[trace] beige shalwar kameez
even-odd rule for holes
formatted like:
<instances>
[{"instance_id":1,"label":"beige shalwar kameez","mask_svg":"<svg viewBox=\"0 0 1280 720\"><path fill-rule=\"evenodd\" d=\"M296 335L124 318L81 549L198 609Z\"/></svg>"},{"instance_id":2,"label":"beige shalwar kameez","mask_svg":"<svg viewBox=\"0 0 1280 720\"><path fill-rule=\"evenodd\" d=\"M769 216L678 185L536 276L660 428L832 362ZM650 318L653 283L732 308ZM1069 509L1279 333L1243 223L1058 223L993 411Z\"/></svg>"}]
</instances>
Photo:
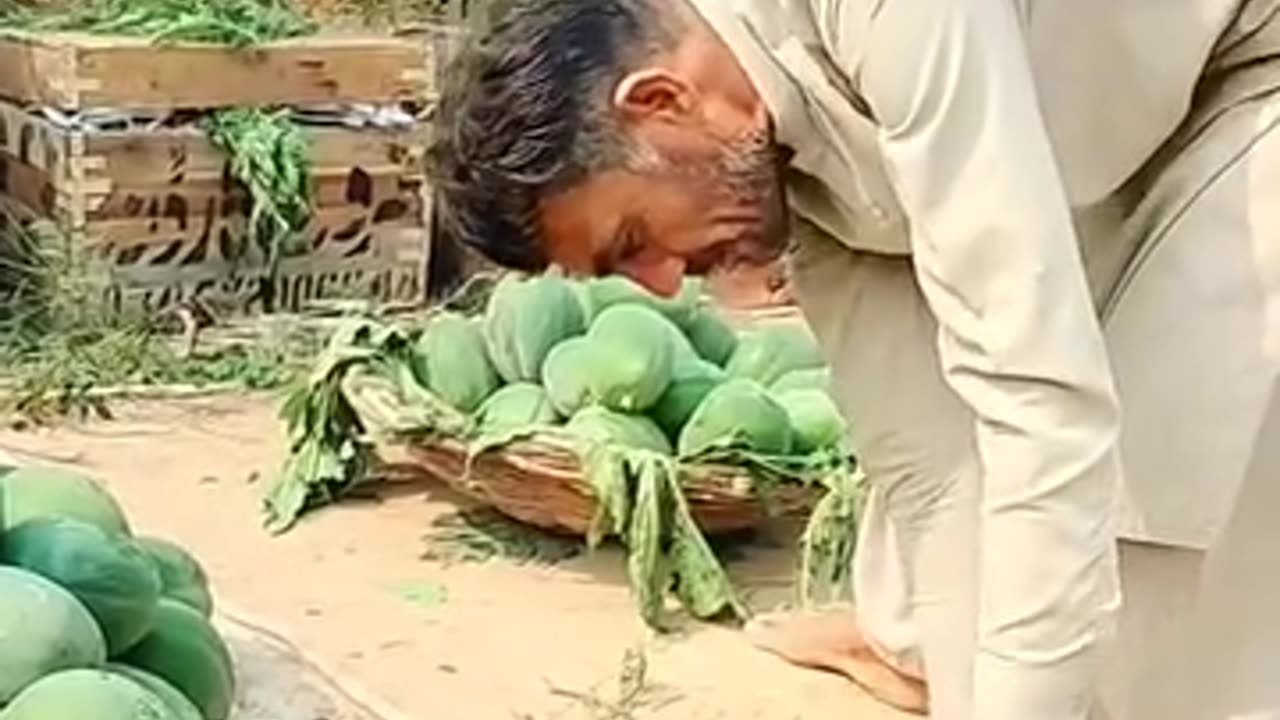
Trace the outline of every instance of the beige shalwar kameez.
<instances>
[{"instance_id":1,"label":"beige shalwar kameez","mask_svg":"<svg viewBox=\"0 0 1280 720\"><path fill-rule=\"evenodd\" d=\"M733 50L773 111L779 141L796 151L788 186L799 242L792 263L796 294L835 371L837 389L874 488L855 570L860 622L882 652L899 667L928 675L932 716L946 720L1236 720L1280 717L1280 445L1280 48L1280 0L693 0L694 6Z\"/></svg>"}]
</instances>

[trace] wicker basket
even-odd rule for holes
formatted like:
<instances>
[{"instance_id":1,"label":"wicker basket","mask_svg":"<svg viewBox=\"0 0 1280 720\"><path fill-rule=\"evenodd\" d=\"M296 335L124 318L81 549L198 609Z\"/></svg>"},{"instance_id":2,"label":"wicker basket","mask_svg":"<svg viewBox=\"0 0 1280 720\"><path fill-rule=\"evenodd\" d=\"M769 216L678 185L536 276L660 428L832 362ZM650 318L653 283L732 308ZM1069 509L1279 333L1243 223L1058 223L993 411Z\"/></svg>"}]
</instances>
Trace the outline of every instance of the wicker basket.
<instances>
[{"instance_id":1,"label":"wicker basket","mask_svg":"<svg viewBox=\"0 0 1280 720\"><path fill-rule=\"evenodd\" d=\"M522 522L554 532L579 536L587 534L596 515L597 502L574 448L555 435L538 435L512 442L471 459L465 441L436 434L430 438L395 442L405 462L481 503ZM803 483L771 484L767 497L757 491L755 482L748 469L726 464L683 465L680 482L695 522L708 536L756 528L771 517L782 517L810 511L823 490ZM412 422L403 422L394 390L389 390L378 380L368 384L357 378L347 378L347 397L368 427L386 429L422 427ZM743 327L774 322L800 322L798 310L790 305L772 308L723 313L731 326ZM469 302L485 296L483 286Z\"/></svg>"},{"instance_id":2,"label":"wicker basket","mask_svg":"<svg viewBox=\"0 0 1280 720\"><path fill-rule=\"evenodd\" d=\"M458 440L444 439L410 445L404 449L410 461L457 490L517 520L560 534L586 535L596 512L596 500L573 451L549 440L531 439L515 441L504 448L474 457L468 474L466 447ZM769 495L768 502L752 489L752 480L742 469L726 466L704 465L686 469L681 480L692 515L705 534L721 534L754 528L770 517L808 511L817 498L817 490L799 485L779 487Z\"/></svg>"}]
</instances>

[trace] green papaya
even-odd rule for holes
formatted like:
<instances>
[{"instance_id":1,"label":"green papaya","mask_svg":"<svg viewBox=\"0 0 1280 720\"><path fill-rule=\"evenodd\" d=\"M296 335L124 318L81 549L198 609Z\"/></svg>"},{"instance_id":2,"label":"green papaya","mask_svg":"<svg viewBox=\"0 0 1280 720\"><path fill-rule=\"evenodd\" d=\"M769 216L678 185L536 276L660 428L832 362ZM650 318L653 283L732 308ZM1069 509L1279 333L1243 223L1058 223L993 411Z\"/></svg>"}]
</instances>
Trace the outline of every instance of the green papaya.
<instances>
[{"instance_id":1,"label":"green papaya","mask_svg":"<svg viewBox=\"0 0 1280 720\"><path fill-rule=\"evenodd\" d=\"M590 392L587 383L587 367L590 361L589 343L584 335L565 340L553 348L545 360L542 371L542 383L554 407L562 415L569 417L589 402Z\"/></svg>"},{"instance_id":2,"label":"green papaya","mask_svg":"<svg viewBox=\"0 0 1280 720\"><path fill-rule=\"evenodd\" d=\"M570 282L562 277L547 275L526 279L509 273L496 284L486 309L484 333L490 359L500 376L507 382L538 382L546 355L560 342L584 332L586 324L581 303Z\"/></svg>"},{"instance_id":3,"label":"green papaya","mask_svg":"<svg viewBox=\"0 0 1280 720\"><path fill-rule=\"evenodd\" d=\"M413 357L415 374L420 382L435 395L460 411L467 413L473 412L500 385L501 379L490 358L482 330L478 325L459 313L443 312L429 319L414 346Z\"/></svg>"},{"instance_id":4,"label":"green papaya","mask_svg":"<svg viewBox=\"0 0 1280 720\"><path fill-rule=\"evenodd\" d=\"M200 710L179 690L168 681L144 670L123 664L111 663L104 667L106 671L131 680L152 693L163 702L169 711L171 720L203 720Z\"/></svg>"},{"instance_id":5,"label":"green papaya","mask_svg":"<svg viewBox=\"0 0 1280 720\"><path fill-rule=\"evenodd\" d=\"M53 673L42 677L22 691L10 704L0 711L0 720L186 720L175 714L159 695L134 680L119 674L91 668L76 668Z\"/></svg>"},{"instance_id":6,"label":"green papaya","mask_svg":"<svg viewBox=\"0 0 1280 720\"><path fill-rule=\"evenodd\" d=\"M95 525L107 532L129 535L130 528L124 512L118 503L102 485L92 478L81 473L48 466L28 465L16 469L0 478L0 530L13 527L27 520L43 517L58 517L69 518Z\"/></svg>"},{"instance_id":7,"label":"green papaya","mask_svg":"<svg viewBox=\"0 0 1280 720\"><path fill-rule=\"evenodd\" d=\"M844 442L847 426L844 418L835 402L827 392L813 388L799 388L775 394L775 399L786 409L794 434L796 451L806 453L821 449L838 447Z\"/></svg>"},{"instance_id":8,"label":"green papaya","mask_svg":"<svg viewBox=\"0 0 1280 720\"><path fill-rule=\"evenodd\" d=\"M707 361L699 359L677 367L671 383L648 413L662 429L673 441L678 439L681 430L690 417L709 392L725 381L725 373L721 368Z\"/></svg>"},{"instance_id":9,"label":"green papaya","mask_svg":"<svg viewBox=\"0 0 1280 720\"><path fill-rule=\"evenodd\" d=\"M795 370L824 367L825 362L815 338L803 324L791 322L766 325L744 333L725 368L730 377L752 379L766 386L771 385L785 374Z\"/></svg>"},{"instance_id":10,"label":"green papaya","mask_svg":"<svg viewBox=\"0 0 1280 720\"><path fill-rule=\"evenodd\" d=\"M212 614L214 603L206 571L197 559L189 552L174 542L154 537L139 537L137 543L148 554L160 577L162 596L182 603L196 610L207 618Z\"/></svg>"},{"instance_id":11,"label":"green papaya","mask_svg":"<svg viewBox=\"0 0 1280 720\"><path fill-rule=\"evenodd\" d=\"M722 367L727 364L737 348L739 342L737 333L731 328L717 315L709 309L703 308L694 314L690 323L686 329L686 333L693 347L703 359Z\"/></svg>"},{"instance_id":12,"label":"green papaya","mask_svg":"<svg viewBox=\"0 0 1280 720\"><path fill-rule=\"evenodd\" d=\"M175 601L160 599L155 624L151 632L120 658L120 662L146 671L163 679L181 692L199 709L205 720L228 720L235 696L236 679L230 650L212 625L197 611Z\"/></svg>"},{"instance_id":13,"label":"green papaya","mask_svg":"<svg viewBox=\"0 0 1280 720\"><path fill-rule=\"evenodd\" d=\"M789 371L784 374L769 386L770 391L776 394L801 389L819 389L831 395L833 388L829 369L825 367L815 367Z\"/></svg>"},{"instance_id":14,"label":"green papaya","mask_svg":"<svg viewBox=\"0 0 1280 720\"><path fill-rule=\"evenodd\" d=\"M543 387L537 384L520 382L502 387L487 399L477 412L476 417L481 432L485 434L499 433L510 430L516 430L533 425L550 424L558 421L558 415Z\"/></svg>"},{"instance_id":15,"label":"green papaya","mask_svg":"<svg viewBox=\"0 0 1280 720\"><path fill-rule=\"evenodd\" d=\"M5 563L34 572L55 582L73 594L93 616L103 633L109 657L117 655L130 647L150 631L161 589L159 576L149 556L128 536L106 532L93 525L64 518L39 518L22 523L4 535L3 559Z\"/></svg>"},{"instance_id":16,"label":"green papaya","mask_svg":"<svg viewBox=\"0 0 1280 720\"><path fill-rule=\"evenodd\" d=\"M693 455L728 442L739 444L748 449L771 455L786 455L792 451L793 432L787 411L756 381L740 378L727 380L709 392L686 423L679 437L678 448L681 456Z\"/></svg>"},{"instance_id":17,"label":"green papaya","mask_svg":"<svg viewBox=\"0 0 1280 720\"><path fill-rule=\"evenodd\" d=\"M581 283L580 301L587 312L588 323L592 321L607 309L620 304L640 304L661 314L680 327L684 327L691 321L699 306L703 285L701 279L687 276L682 282L681 288L675 297L667 298L652 292L629 278L617 275L589 279Z\"/></svg>"},{"instance_id":18,"label":"green papaya","mask_svg":"<svg viewBox=\"0 0 1280 720\"><path fill-rule=\"evenodd\" d=\"M601 312L592 325L588 333L590 359L587 365L587 384L592 398L609 408L625 412L642 412L652 406L670 384L674 368L673 330L669 321L655 310L640 304L616 304Z\"/></svg>"},{"instance_id":19,"label":"green papaya","mask_svg":"<svg viewBox=\"0 0 1280 720\"><path fill-rule=\"evenodd\" d=\"M629 447L653 451L669 455L673 453L672 445L659 427L649 417L618 412L599 406L587 406L578 411L566 424L566 430L576 436L595 443L614 443Z\"/></svg>"}]
</instances>

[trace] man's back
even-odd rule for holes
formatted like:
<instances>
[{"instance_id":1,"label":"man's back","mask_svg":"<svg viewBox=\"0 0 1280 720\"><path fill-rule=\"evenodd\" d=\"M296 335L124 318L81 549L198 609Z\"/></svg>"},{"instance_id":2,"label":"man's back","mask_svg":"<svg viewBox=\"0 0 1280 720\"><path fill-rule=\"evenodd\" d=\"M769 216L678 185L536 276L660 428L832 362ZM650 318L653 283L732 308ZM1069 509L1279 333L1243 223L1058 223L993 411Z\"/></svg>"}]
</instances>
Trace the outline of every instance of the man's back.
<instances>
[{"instance_id":1,"label":"man's back","mask_svg":"<svg viewBox=\"0 0 1280 720\"><path fill-rule=\"evenodd\" d=\"M1081 206L1102 200L1136 171L1187 116L1194 92L1212 58L1253 33L1280 10L1280 0L1008 0L1018 6L1044 120L1053 143L1071 205ZM808 106L808 126L790 133L782 126L782 136L813 137L814 132L841 157L861 160L861 168L848 168L870 187L877 183L861 149L842 149L842 145L873 142L873 136L823 121L859 108L867 116L870 108L855 97L878 70L901 63L902 55L929 54L929 47L903 47L894 36L912 36L928 7L910 0L727 0L695 0L695 5L721 29L732 16L749 28L742 37L751 37L803 90L795 97ZM831 82L836 94L813 93L810 73L796 65L811 60Z\"/></svg>"}]
</instances>

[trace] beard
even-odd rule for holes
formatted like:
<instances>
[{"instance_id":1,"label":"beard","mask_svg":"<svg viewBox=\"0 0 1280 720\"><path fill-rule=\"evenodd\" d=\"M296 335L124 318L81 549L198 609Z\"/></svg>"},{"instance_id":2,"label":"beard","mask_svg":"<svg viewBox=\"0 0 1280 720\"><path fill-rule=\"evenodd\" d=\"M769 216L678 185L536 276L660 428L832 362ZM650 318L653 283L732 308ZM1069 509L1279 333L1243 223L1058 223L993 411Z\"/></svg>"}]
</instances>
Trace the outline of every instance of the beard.
<instances>
[{"instance_id":1,"label":"beard","mask_svg":"<svg viewBox=\"0 0 1280 720\"><path fill-rule=\"evenodd\" d=\"M718 164L719 187L723 188L725 202L728 206L751 209L755 218L754 229L745 233L741 241L742 261L768 263L780 256L788 245L789 231L785 192L782 181L788 157L775 142L771 126L762 130L727 143Z\"/></svg>"},{"instance_id":2,"label":"beard","mask_svg":"<svg viewBox=\"0 0 1280 720\"><path fill-rule=\"evenodd\" d=\"M723 246L724 256L717 259L716 265L752 264L765 266L780 257L789 247L789 219L782 177L791 154L775 143L772 126L722 142L714 153L697 157L668 158L649 148L631 154L629 165L632 169L688 188L691 193L709 195L707 205L715 209L709 222L717 244Z\"/></svg>"}]
</instances>

